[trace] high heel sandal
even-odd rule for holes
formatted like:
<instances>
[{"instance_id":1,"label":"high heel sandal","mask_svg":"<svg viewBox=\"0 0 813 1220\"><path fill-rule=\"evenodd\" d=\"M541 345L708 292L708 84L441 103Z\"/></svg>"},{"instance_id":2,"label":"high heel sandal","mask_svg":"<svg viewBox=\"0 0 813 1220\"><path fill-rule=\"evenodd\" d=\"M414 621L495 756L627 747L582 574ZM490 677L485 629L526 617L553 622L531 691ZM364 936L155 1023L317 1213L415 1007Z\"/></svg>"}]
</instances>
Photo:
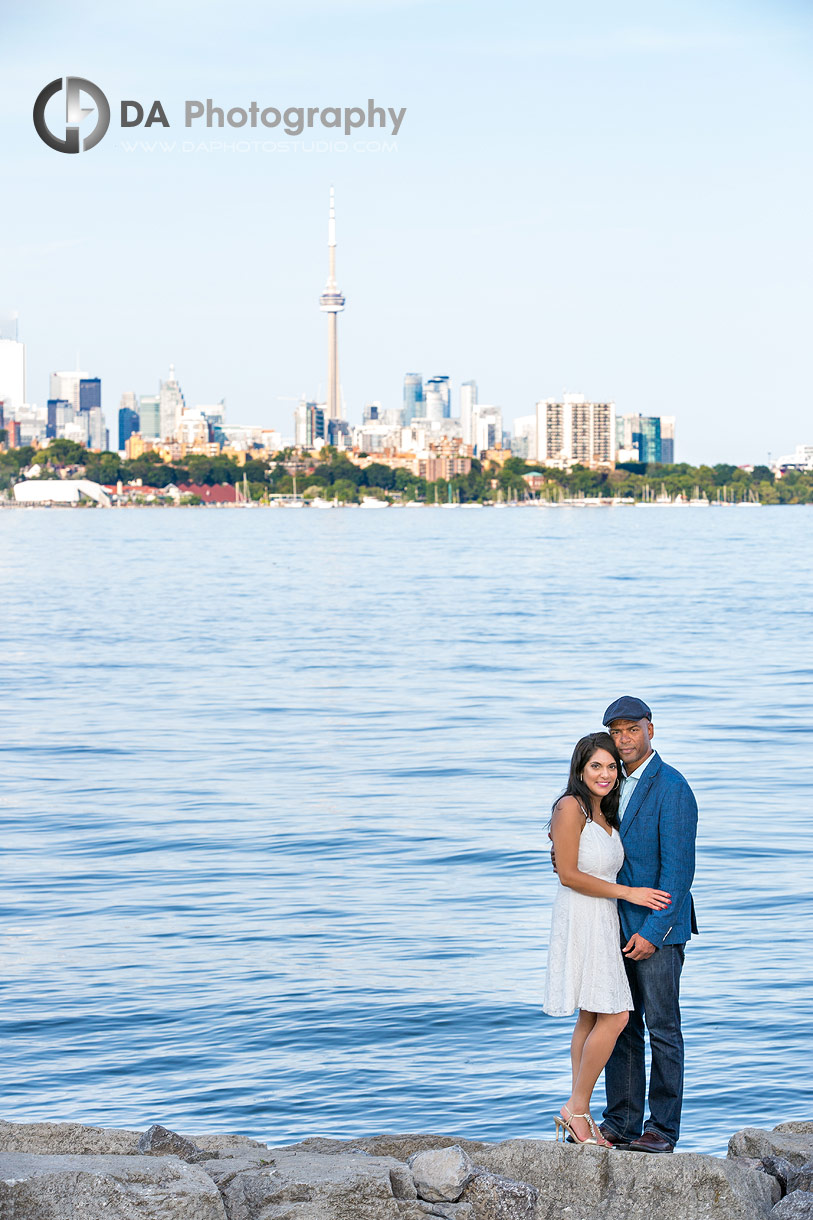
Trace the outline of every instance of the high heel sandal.
<instances>
[{"instance_id":1,"label":"high heel sandal","mask_svg":"<svg viewBox=\"0 0 813 1220\"><path fill-rule=\"evenodd\" d=\"M565 1139L564 1131L568 1133L573 1143L580 1144L586 1144L599 1145L598 1133L594 1121L589 1113L583 1114L575 1114L569 1111L565 1104L562 1109L567 1115L567 1119L558 1114L554 1116L557 1143L559 1138L560 1130L562 1130L562 1138L564 1143ZM579 1138L573 1129L572 1122L575 1118L582 1118L586 1120L592 1135L584 1139Z\"/></svg>"}]
</instances>

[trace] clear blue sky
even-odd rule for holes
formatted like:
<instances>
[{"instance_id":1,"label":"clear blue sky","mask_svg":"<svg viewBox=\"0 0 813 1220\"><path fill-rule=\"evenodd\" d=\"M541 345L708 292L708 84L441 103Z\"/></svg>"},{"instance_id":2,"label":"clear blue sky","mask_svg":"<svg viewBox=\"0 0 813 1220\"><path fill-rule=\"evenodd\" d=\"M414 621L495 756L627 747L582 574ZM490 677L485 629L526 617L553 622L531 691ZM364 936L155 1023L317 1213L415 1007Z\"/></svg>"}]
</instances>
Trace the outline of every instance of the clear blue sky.
<instances>
[{"instance_id":1,"label":"clear blue sky","mask_svg":"<svg viewBox=\"0 0 813 1220\"><path fill-rule=\"evenodd\" d=\"M446 0L302 0L297 3L146 3L124 7L33 2L2 15L3 215L0 309L17 309L28 352L29 399L44 402L50 370L81 364L103 378L103 403L112 429L121 391L153 392L173 360L189 403L210 403L225 395L229 420L291 429L292 397L325 389L326 322L317 305L325 276L328 185L337 187L339 281L348 301L340 322L340 370L350 418L358 419L365 400L398 405L405 370L478 380L481 400L500 404L508 421L564 389L615 400L619 411L675 414L679 460L756 462L813 439L810 294L813 103L813 9L791 0L673 2L457 3ZM393 151L304 152L300 144L344 138L322 130L294 138L270 131L260 138L301 147L284 152L182 152L184 140L246 139L246 133L184 130L182 101L200 96L225 106L378 105L408 108ZM75 157L52 152L35 137L31 117L34 98L46 82L71 73L99 84L114 105L111 129L98 147ZM124 134L118 126L119 99L162 100L173 128ZM175 151L125 151L122 141L175 140Z\"/></svg>"}]
</instances>

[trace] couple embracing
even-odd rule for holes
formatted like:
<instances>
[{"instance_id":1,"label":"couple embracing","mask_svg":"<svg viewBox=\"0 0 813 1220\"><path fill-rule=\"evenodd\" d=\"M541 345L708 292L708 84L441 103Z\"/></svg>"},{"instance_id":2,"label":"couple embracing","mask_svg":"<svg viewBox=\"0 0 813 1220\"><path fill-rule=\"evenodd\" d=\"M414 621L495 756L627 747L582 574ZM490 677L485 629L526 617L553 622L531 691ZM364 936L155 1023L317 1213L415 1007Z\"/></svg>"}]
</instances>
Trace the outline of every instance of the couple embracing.
<instances>
[{"instance_id":1,"label":"couple embracing","mask_svg":"<svg viewBox=\"0 0 813 1220\"><path fill-rule=\"evenodd\" d=\"M590 734L576 743L565 793L555 803L551 820L552 857L560 881L553 907L544 1010L555 1017L579 1012L571 1043L572 1093L555 1118L557 1135L566 1132L569 1141L654 1153L671 1153L678 1139L683 1087L683 1051L678 992L686 942L697 930L690 888L694 872L697 805L687 781L652 750L652 712L642 700L626 695L611 704L602 720L608 731ZM601 1124L594 1123L589 1107L593 1088L605 1064L606 1107ZM645 1026L649 1033L651 1064L646 1117Z\"/></svg>"}]
</instances>

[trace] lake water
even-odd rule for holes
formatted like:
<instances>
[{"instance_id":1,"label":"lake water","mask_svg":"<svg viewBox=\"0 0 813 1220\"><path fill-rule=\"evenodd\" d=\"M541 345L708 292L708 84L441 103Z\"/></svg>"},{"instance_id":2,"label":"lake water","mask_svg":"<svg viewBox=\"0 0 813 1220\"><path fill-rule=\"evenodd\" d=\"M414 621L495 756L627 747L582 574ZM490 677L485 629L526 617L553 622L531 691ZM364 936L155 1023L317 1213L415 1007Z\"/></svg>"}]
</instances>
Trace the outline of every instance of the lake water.
<instances>
[{"instance_id":1,"label":"lake water","mask_svg":"<svg viewBox=\"0 0 813 1220\"><path fill-rule=\"evenodd\" d=\"M546 938L555 883L548 865L545 824L577 737L599 726L604 707L620 693L639 693L655 710L657 748L690 779L701 809L695 894L702 935L690 944L683 979L687 1074L682 1149L721 1152L734 1129L813 1116L811 953L813 581L810 508L415 511L1 510L3 862L0 1118L17 1121L56 1119L142 1128L157 1120L182 1131L235 1130L281 1144L315 1134L434 1131L488 1139L553 1135L552 1115L569 1093L569 1021L541 1014Z\"/></svg>"}]
</instances>

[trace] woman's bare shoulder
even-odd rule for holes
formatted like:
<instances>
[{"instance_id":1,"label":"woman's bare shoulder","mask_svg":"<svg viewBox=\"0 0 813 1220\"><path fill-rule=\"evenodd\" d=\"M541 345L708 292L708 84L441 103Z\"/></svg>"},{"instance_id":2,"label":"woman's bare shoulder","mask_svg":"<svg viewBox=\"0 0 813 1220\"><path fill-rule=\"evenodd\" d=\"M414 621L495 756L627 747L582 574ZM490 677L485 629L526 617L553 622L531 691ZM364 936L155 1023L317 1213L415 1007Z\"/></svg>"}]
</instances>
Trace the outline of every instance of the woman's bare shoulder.
<instances>
[{"instance_id":1,"label":"woman's bare shoulder","mask_svg":"<svg viewBox=\"0 0 813 1220\"><path fill-rule=\"evenodd\" d=\"M563 795L556 803L553 809L553 817L558 815L569 820L577 818L577 817L583 821L585 816L582 806L576 797L572 795Z\"/></svg>"}]
</instances>

